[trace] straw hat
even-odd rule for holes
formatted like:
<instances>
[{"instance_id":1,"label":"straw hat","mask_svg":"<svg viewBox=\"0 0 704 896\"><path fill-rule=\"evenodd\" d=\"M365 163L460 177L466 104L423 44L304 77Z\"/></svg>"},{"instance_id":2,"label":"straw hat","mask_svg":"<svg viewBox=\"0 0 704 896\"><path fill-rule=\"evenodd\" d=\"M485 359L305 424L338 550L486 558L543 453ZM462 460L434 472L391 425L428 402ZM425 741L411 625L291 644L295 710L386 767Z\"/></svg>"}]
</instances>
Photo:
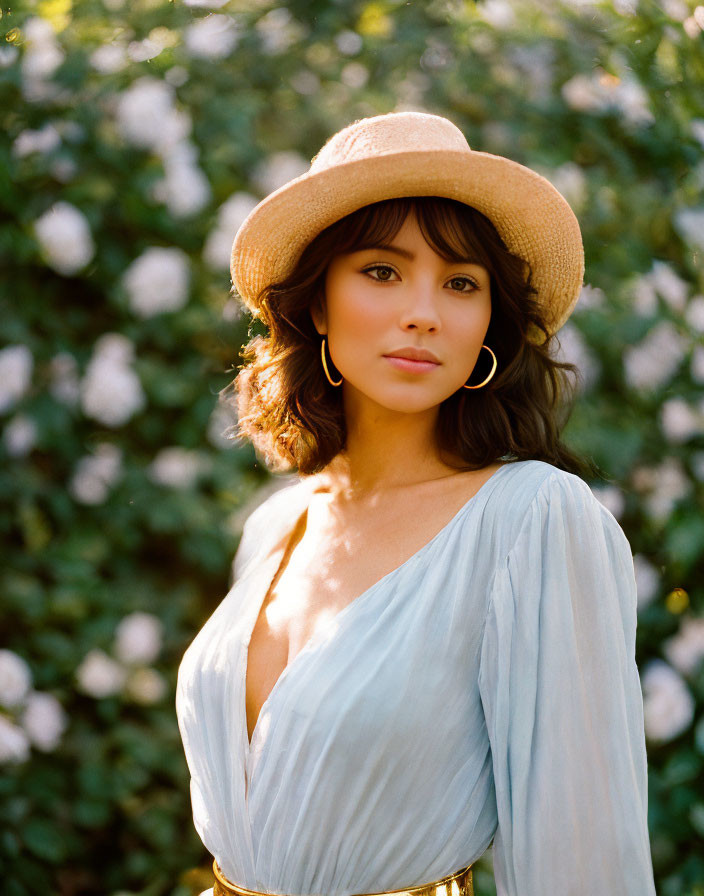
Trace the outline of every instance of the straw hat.
<instances>
[{"instance_id":1,"label":"straw hat","mask_svg":"<svg viewBox=\"0 0 704 896\"><path fill-rule=\"evenodd\" d=\"M289 275L306 245L327 226L367 204L396 197L430 195L451 198L471 205L491 220L510 251L529 262L549 331L555 333L570 315L579 297L584 270L584 254L578 221L565 199L548 180L517 162L492 154L471 150L462 132L450 120L434 114L406 111L359 119L332 136L312 159L309 171L273 191L250 212L235 236L231 258L231 274L235 288L249 309L257 314L257 294L264 287Z\"/></svg>"}]
</instances>

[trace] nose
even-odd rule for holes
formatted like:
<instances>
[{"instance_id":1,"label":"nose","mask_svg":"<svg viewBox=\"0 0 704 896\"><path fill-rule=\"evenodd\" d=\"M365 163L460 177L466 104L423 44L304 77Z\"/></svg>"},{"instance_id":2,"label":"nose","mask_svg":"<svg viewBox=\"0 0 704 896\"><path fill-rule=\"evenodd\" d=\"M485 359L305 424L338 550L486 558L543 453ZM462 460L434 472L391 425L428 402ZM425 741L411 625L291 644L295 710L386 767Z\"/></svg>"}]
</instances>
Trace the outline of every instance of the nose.
<instances>
[{"instance_id":1,"label":"nose","mask_svg":"<svg viewBox=\"0 0 704 896\"><path fill-rule=\"evenodd\" d=\"M400 323L403 329L412 328L423 330L436 330L440 325L440 321L437 301L433 291L431 279L419 277L413 284L409 284L404 292L400 317Z\"/></svg>"}]
</instances>

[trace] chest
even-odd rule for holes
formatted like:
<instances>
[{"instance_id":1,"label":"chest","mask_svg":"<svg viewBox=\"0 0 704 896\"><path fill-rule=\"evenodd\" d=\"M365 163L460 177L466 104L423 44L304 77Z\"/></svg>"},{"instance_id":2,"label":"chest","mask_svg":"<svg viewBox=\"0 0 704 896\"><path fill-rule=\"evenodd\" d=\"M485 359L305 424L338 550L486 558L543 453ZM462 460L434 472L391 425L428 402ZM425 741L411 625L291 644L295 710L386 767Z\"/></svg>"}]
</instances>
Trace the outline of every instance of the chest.
<instances>
[{"instance_id":1,"label":"chest","mask_svg":"<svg viewBox=\"0 0 704 896\"><path fill-rule=\"evenodd\" d=\"M341 515L324 500L312 500L292 531L284 548L279 545L280 562L261 604L248 644L245 698L248 734L250 742L262 709L281 675L306 645L333 625L338 614L382 579L402 566L436 537L488 477L492 469L481 476L456 484L452 494L447 489L432 496L409 496L405 502Z\"/></svg>"},{"instance_id":2,"label":"chest","mask_svg":"<svg viewBox=\"0 0 704 896\"><path fill-rule=\"evenodd\" d=\"M406 528L404 538L398 538L398 518L381 512L365 524L351 520L345 525L340 521L333 527L328 519L325 523L317 505L313 502L293 531L263 600L249 640L246 681L247 726L250 740L262 708L282 673L293 661L306 644L324 633L338 614L390 572L399 567L428 541L427 526Z\"/></svg>"}]
</instances>

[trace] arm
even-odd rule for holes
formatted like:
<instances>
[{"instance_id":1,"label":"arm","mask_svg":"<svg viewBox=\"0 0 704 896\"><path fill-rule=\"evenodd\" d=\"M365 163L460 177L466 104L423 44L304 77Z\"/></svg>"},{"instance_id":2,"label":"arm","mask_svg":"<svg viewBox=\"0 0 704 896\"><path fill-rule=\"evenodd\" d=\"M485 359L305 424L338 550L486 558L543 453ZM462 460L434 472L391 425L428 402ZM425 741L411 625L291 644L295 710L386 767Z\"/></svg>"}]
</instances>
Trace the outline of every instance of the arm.
<instances>
[{"instance_id":1,"label":"arm","mask_svg":"<svg viewBox=\"0 0 704 896\"><path fill-rule=\"evenodd\" d=\"M480 670L480 690L491 747L498 817L494 846L494 869L498 896L655 896L647 821L647 765L640 680L635 662L636 588L630 544L614 517L599 503L582 479L558 470L544 482L526 514L516 542L495 576L484 626Z\"/></svg>"}]
</instances>

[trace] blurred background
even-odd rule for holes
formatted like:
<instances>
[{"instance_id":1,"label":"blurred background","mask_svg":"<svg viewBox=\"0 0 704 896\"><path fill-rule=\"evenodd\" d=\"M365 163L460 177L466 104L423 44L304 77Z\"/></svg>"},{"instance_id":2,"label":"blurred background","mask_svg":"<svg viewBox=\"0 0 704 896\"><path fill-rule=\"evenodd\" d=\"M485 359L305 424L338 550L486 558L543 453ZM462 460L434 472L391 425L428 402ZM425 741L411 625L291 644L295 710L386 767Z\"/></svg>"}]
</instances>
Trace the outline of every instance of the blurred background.
<instances>
[{"instance_id":1,"label":"blurred background","mask_svg":"<svg viewBox=\"0 0 704 896\"><path fill-rule=\"evenodd\" d=\"M617 518L632 546L639 593L637 658L643 688L649 765L649 826L659 896L703 896L704 887L704 7L690 0L549 1L545 0L231 0L41 0L2 6L0 52L0 333L0 521L2 526L0 684L0 877L5 894L188 896L212 885L210 858L193 830L187 772L174 711L175 678L183 651L226 592L243 521L264 496L288 480L269 473L250 447L225 435L235 420L220 393L237 371L240 347L259 326L229 295L228 253L238 225L262 197L304 171L327 137L356 118L412 108L447 115L463 130L473 148L507 155L540 171L567 197L582 224L587 260L584 294L559 338L560 352L582 370L583 383L565 441L600 464L607 478L589 485ZM477 896L494 894L490 849L476 867Z\"/></svg>"}]
</instances>

